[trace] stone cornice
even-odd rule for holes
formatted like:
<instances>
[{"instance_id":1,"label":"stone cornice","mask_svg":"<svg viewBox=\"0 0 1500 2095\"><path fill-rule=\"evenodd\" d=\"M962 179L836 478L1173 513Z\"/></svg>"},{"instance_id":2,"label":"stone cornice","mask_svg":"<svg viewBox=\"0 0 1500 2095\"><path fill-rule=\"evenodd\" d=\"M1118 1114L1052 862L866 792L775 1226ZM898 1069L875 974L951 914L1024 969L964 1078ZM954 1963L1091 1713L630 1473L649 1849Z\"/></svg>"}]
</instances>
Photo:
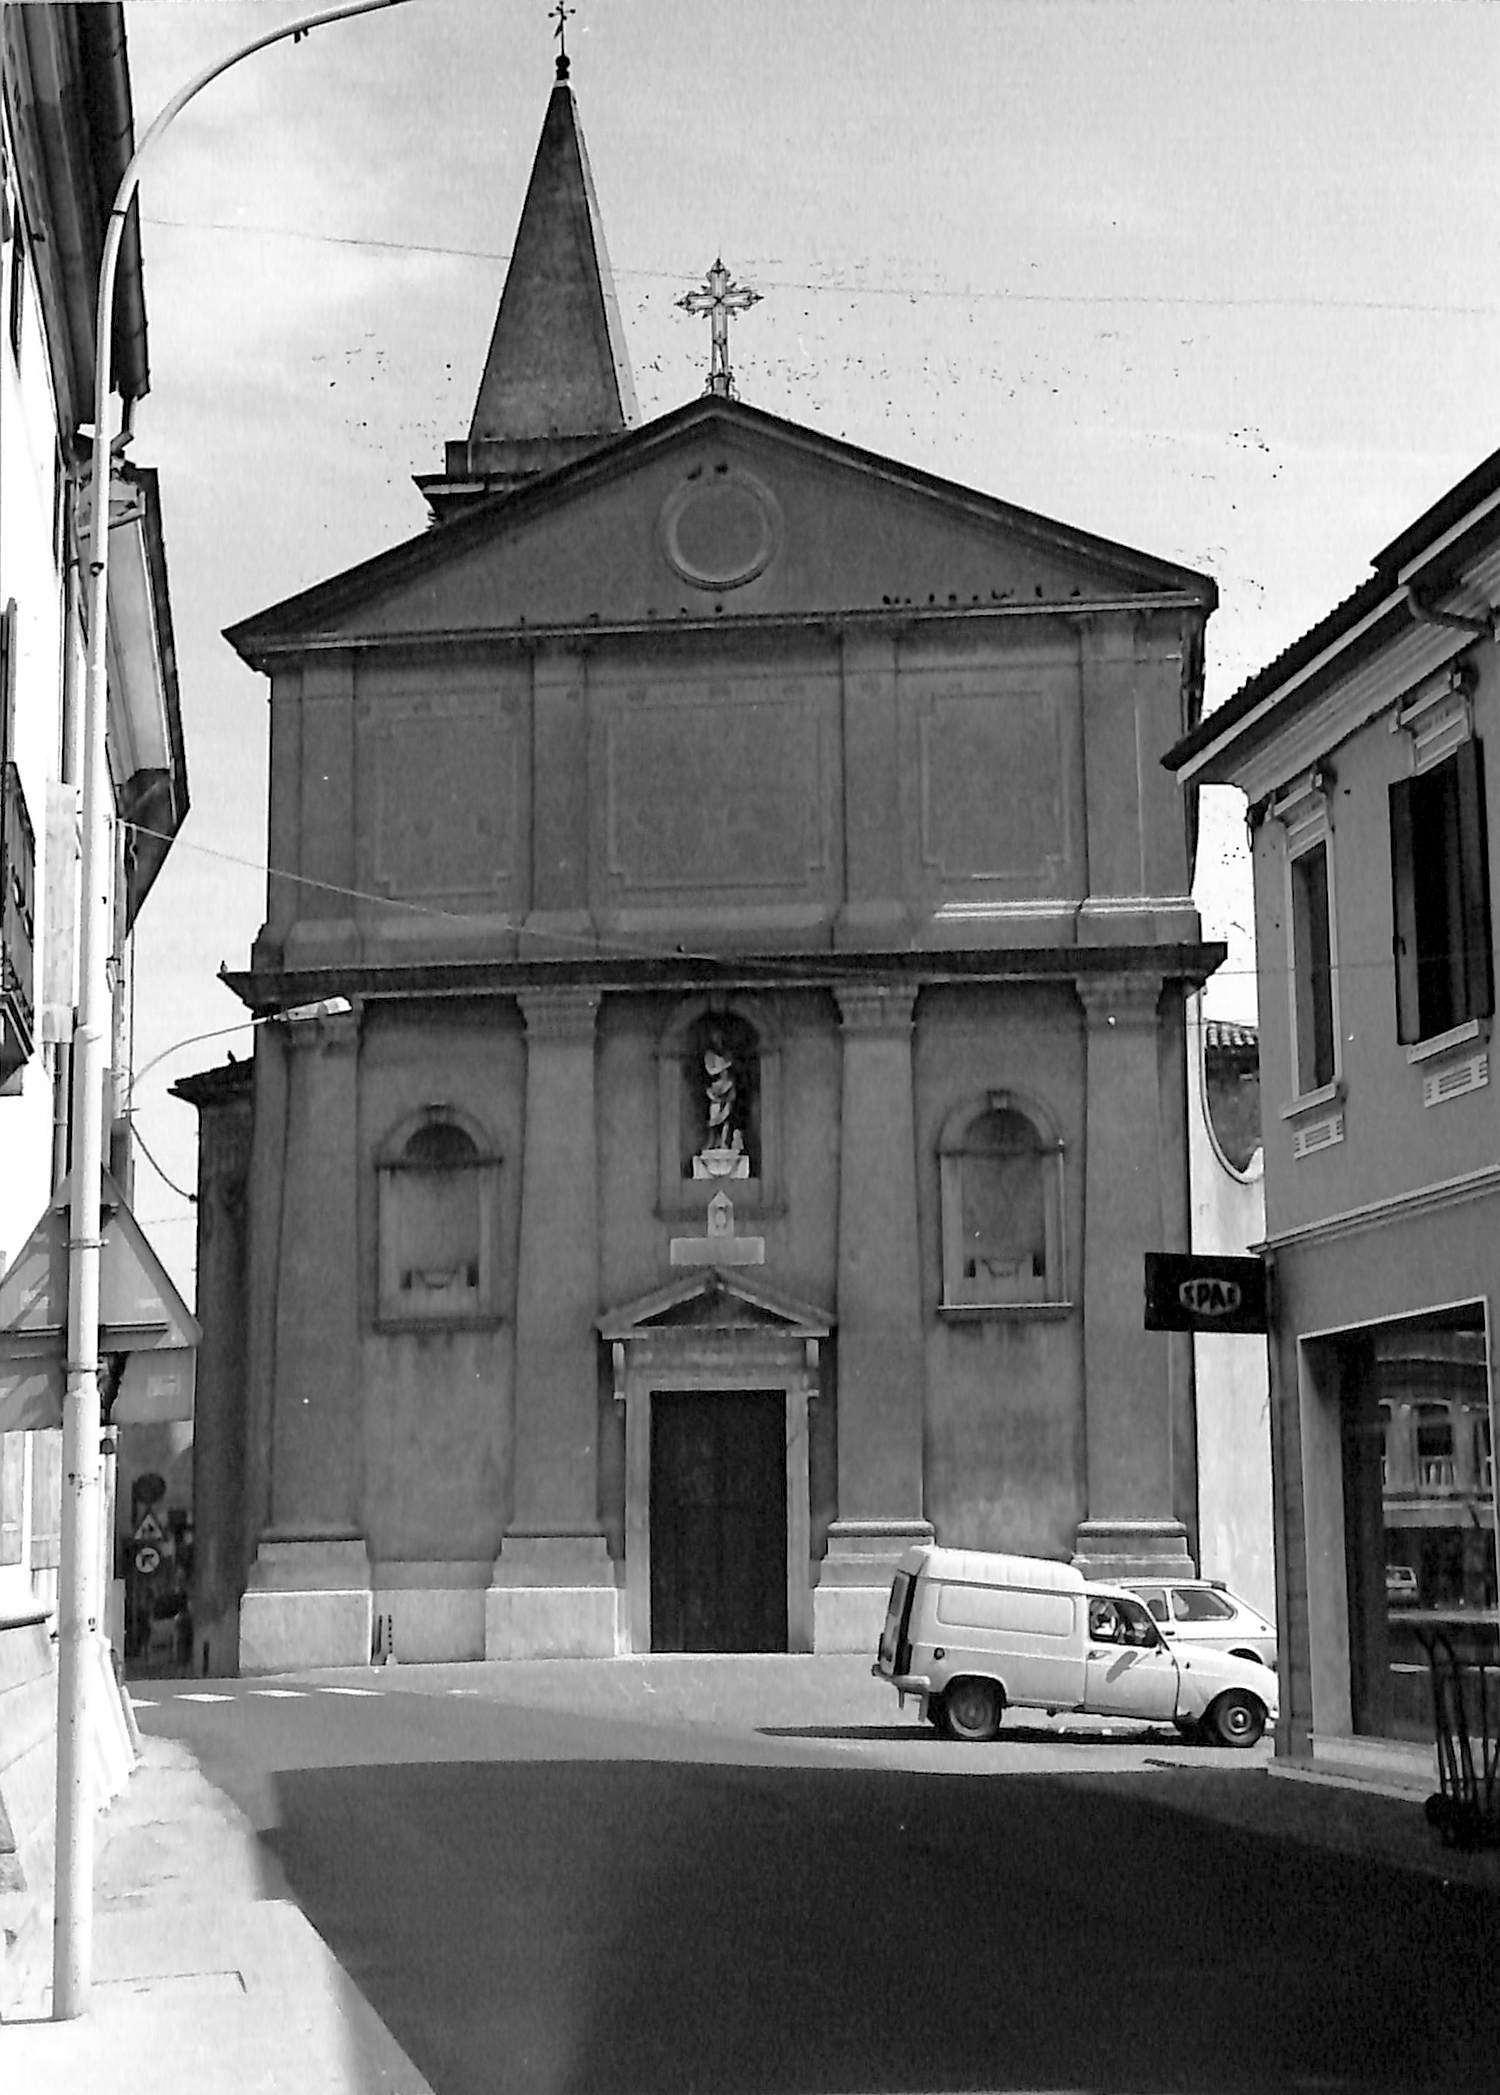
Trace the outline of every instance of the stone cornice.
<instances>
[{"instance_id":1,"label":"stone cornice","mask_svg":"<svg viewBox=\"0 0 1500 2095\"><path fill-rule=\"evenodd\" d=\"M811 629L840 635L848 632L1007 625L1054 620L1076 629L1113 617L1202 612L1200 600L1186 591L1161 592L1094 600L1067 598L1001 604L940 606L868 606L725 616L679 616L669 626L657 618L524 624L380 632L362 635L336 631L259 639L245 658L264 673L327 652L351 654L505 649L525 652L562 646L581 654L591 653L602 640L648 637L655 648L681 635L754 633L760 636Z\"/></svg>"},{"instance_id":2,"label":"stone cornice","mask_svg":"<svg viewBox=\"0 0 1500 2095\"><path fill-rule=\"evenodd\" d=\"M1473 1172L1394 1195L1268 1236L1255 1249L1273 1252L1288 1251L1403 1222L1456 1205L1500 1194L1500 1166L1490 1165Z\"/></svg>"},{"instance_id":3,"label":"stone cornice","mask_svg":"<svg viewBox=\"0 0 1500 2095\"><path fill-rule=\"evenodd\" d=\"M611 954L604 934L600 951L562 960L458 960L395 964L336 964L297 968L272 967L225 973L220 978L257 1016L270 1017L286 1007L335 995L381 1000L518 997L525 991L576 986L600 991L767 995L772 990L902 982L912 987L964 983L1060 983L1143 974L1161 982L1202 983L1223 962L1227 949L1221 942L904 949L898 952L702 953Z\"/></svg>"}]
</instances>

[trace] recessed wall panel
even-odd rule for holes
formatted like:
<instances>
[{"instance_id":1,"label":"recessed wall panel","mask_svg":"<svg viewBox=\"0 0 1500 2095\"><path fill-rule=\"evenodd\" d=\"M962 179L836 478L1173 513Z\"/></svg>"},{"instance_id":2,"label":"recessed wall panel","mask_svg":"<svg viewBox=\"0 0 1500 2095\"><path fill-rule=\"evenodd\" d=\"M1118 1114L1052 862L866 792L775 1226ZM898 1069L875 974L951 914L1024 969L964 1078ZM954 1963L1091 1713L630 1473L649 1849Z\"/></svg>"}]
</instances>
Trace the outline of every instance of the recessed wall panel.
<instances>
[{"instance_id":1,"label":"recessed wall panel","mask_svg":"<svg viewBox=\"0 0 1500 2095\"><path fill-rule=\"evenodd\" d=\"M413 900L509 894L517 878L523 832L519 802L523 741L519 707L513 696L475 695L388 700L367 712L364 724L371 783L371 878L381 893Z\"/></svg>"},{"instance_id":2,"label":"recessed wall panel","mask_svg":"<svg viewBox=\"0 0 1500 2095\"><path fill-rule=\"evenodd\" d=\"M830 861L828 703L835 692L831 680L748 678L683 679L666 686L630 685L609 696L601 725L606 874L614 898L657 901L703 897L722 904L740 897L801 899L820 889Z\"/></svg>"}]
</instances>

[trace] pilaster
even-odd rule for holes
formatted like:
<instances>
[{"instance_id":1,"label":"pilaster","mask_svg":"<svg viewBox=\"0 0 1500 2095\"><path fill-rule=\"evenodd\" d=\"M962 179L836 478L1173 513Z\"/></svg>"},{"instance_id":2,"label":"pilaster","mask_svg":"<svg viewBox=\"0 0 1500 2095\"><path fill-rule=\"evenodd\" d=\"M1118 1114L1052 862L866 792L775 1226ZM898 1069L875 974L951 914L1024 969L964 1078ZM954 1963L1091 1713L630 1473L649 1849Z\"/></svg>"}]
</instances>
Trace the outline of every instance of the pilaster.
<instances>
[{"instance_id":1,"label":"pilaster","mask_svg":"<svg viewBox=\"0 0 1500 2095\"><path fill-rule=\"evenodd\" d=\"M898 695L897 642L892 634L845 634L841 657L845 896L835 932L840 946L869 949L903 942L908 921L905 900Z\"/></svg>"},{"instance_id":2,"label":"pilaster","mask_svg":"<svg viewBox=\"0 0 1500 2095\"><path fill-rule=\"evenodd\" d=\"M933 1536L923 1514L922 1446L925 1386L917 1217L912 1041L916 989L906 984L868 983L838 988L843 1048L840 1142L838 1289L838 1519L833 1523L814 1605L814 1643L817 1650L872 1648L883 1614L894 1562L911 1542Z\"/></svg>"},{"instance_id":3,"label":"pilaster","mask_svg":"<svg viewBox=\"0 0 1500 2095\"><path fill-rule=\"evenodd\" d=\"M351 896L356 884L354 784L355 768L354 665L351 656L333 654L309 660L303 667L300 696L300 837L296 864L310 884L302 887L285 941L286 959L292 965L328 964L355 957L359 946Z\"/></svg>"},{"instance_id":4,"label":"pilaster","mask_svg":"<svg viewBox=\"0 0 1500 2095\"><path fill-rule=\"evenodd\" d=\"M1089 897L1138 897L1147 892L1143 862L1140 782L1141 752L1137 745L1136 696L1136 631L1133 617L1103 615L1082 621L1081 659Z\"/></svg>"},{"instance_id":5,"label":"pilaster","mask_svg":"<svg viewBox=\"0 0 1500 2095\"><path fill-rule=\"evenodd\" d=\"M362 1495L357 1232L357 1080L360 1015L357 1007L346 1013L280 1025L286 1125L272 1213L280 1216L279 1235L269 1249L275 1274L267 1457L270 1513L240 1607L240 1671L275 1672L301 1666L367 1664L371 1650L372 1608L368 1559L359 1525ZM257 1106L275 1100L282 1084L270 1081L258 1091Z\"/></svg>"},{"instance_id":6,"label":"pilaster","mask_svg":"<svg viewBox=\"0 0 1500 2095\"><path fill-rule=\"evenodd\" d=\"M1164 1139L1158 1030L1162 980L1153 973L1118 973L1080 979L1077 988L1087 1027L1086 1138L1084 1212L1084 1320L1087 1517L1078 1530L1076 1561L1095 1577L1191 1572L1183 1523L1176 1517L1173 1488L1173 1402L1168 1356L1158 1335L1144 1331L1143 1301L1144 1254L1164 1245L1161 1153Z\"/></svg>"},{"instance_id":7,"label":"pilaster","mask_svg":"<svg viewBox=\"0 0 1500 2095\"><path fill-rule=\"evenodd\" d=\"M580 653L539 651L533 660L531 717L533 800L531 815L532 872L524 952L529 959L553 950L575 955L579 937L589 932L589 809L587 663Z\"/></svg>"},{"instance_id":8,"label":"pilaster","mask_svg":"<svg viewBox=\"0 0 1500 2095\"><path fill-rule=\"evenodd\" d=\"M618 1609L614 1572L597 1518L598 1359L594 1320L598 1311L597 1144L595 1105L595 1032L599 993L589 988L524 991L519 1000L526 1024L527 1067L516 1310L515 1434L512 1455L512 1511L486 1597L486 1657L612 1655L618 1645Z\"/></svg>"},{"instance_id":9,"label":"pilaster","mask_svg":"<svg viewBox=\"0 0 1500 2095\"><path fill-rule=\"evenodd\" d=\"M359 1331L357 1285L357 1058L360 1018L357 1011L299 1021L283 1026L288 1051L286 1141L281 1174L281 1234L277 1253L274 1405L272 1422L270 1520L277 1534L299 1535L331 1524L356 1533L360 1502Z\"/></svg>"}]
</instances>

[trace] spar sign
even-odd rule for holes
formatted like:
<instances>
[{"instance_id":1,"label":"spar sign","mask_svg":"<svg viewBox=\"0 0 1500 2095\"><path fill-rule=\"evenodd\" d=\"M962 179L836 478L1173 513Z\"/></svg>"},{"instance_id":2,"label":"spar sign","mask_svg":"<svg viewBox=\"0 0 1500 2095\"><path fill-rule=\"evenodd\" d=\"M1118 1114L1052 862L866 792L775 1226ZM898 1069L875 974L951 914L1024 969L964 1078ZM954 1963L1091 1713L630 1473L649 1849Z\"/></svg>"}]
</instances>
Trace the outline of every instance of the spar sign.
<instances>
[{"instance_id":1,"label":"spar sign","mask_svg":"<svg viewBox=\"0 0 1500 2095\"><path fill-rule=\"evenodd\" d=\"M1149 1330L1264 1334L1267 1328L1264 1267L1259 1258L1159 1253L1145 1255L1145 1328Z\"/></svg>"}]
</instances>

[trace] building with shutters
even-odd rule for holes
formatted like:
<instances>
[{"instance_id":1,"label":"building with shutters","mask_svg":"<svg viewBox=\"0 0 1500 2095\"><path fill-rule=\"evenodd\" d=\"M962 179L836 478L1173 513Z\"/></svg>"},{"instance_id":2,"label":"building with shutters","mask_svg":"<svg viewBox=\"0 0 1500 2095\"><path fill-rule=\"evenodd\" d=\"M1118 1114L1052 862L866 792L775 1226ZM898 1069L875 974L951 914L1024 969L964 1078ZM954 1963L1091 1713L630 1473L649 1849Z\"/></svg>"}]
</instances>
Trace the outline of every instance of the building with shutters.
<instances>
[{"instance_id":1,"label":"building with shutters","mask_svg":"<svg viewBox=\"0 0 1500 2095\"><path fill-rule=\"evenodd\" d=\"M196 1611L218 1667L567 1653L870 1648L898 1553L919 1537L1073 1558L1097 1570L1189 1569L1197 1551L1191 1340L1142 1330L1142 1254L1189 1244L1184 998L1218 962L1191 900L1192 820L1158 756L1198 718L1210 580L762 411L734 396L726 327L738 290L716 264L700 300L717 318L707 392L653 421L640 422L566 60L549 105L470 429L422 486L434 522L402 545L233 627L228 639L269 685L271 876L265 925L233 985L258 1018L254 1066L190 1081L202 1131L198 1542L215 1580Z\"/></svg>"},{"instance_id":2,"label":"building with shutters","mask_svg":"<svg viewBox=\"0 0 1500 2095\"><path fill-rule=\"evenodd\" d=\"M53 1641L60 1544L64 1290L54 1285L66 1262L65 1191L71 1140L71 1051L75 1006L84 631L79 555L88 538L97 273L110 204L133 151L133 112L122 7L115 5L6 6L0 10L0 2010L7 2006L28 1946L49 1928L57 1682ZM105 1229L142 1249L129 1209L130 1155L125 1105L133 926L187 812L187 784L157 475L117 453L111 461L107 745L118 845L110 884L114 948L107 1157L115 1176ZM114 389L126 428L150 381L139 238L132 220L123 244L115 304ZM88 1703L100 1798L122 1784L131 1762L124 1717L102 1645L102 1677ZM114 1300L109 1260L103 1300Z\"/></svg>"},{"instance_id":3,"label":"building with shutters","mask_svg":"<svg viewBox=\"0 0 1500 2095\"><path fill-rule=\"evenodd\" d=\"M1380 552L1367 582L1177 744L1168 761L1186 783L1234 783L1247 794L1253 839L1267 1254L1273 1264L1272 1439L1282 1670L1282 1750L1352 1757L1407 1740L1430 1768L1432 1711L1425 1640L1435 1631L1494 1642L1497 1620L1491 1307L1500 1283L1500 1127L1491 1076L1496 868L1487 809L1500 741L1500 669L1495 648L1500 587L1500 453L1495 453Z\"/></svg>"},{"instance_id":4,"label":"building with shutters","mask_svg":"<svg viewBox=\"0 0 1500 2095\"><path fill-rule=\"evenodd\" d=\"M7 7L0 16L0 77L3 81L3 177L0 181L0 300L6 329L0 344L0 974L0 1275L21 1257L65 1180L69 1160L85 630L79 556L88 533L95 306L97 272L109 207L133 149L133 117L122 8L103 6ZM119 1195L129 1199L132 1166L126 1113L133 925L188 810L187 778L157 474L117 454L111 469L108 751L119 845L112 903L114 1000L106 1152ZM5 1334L0 1330L0 1608L50 1602L56 1588L59 1431L4 1431L53 1416L52 1397L9 1373ZM125 426L150 385L139 240L132 218L121 250L113 371Z\"/></svg>"}]
</instances>

